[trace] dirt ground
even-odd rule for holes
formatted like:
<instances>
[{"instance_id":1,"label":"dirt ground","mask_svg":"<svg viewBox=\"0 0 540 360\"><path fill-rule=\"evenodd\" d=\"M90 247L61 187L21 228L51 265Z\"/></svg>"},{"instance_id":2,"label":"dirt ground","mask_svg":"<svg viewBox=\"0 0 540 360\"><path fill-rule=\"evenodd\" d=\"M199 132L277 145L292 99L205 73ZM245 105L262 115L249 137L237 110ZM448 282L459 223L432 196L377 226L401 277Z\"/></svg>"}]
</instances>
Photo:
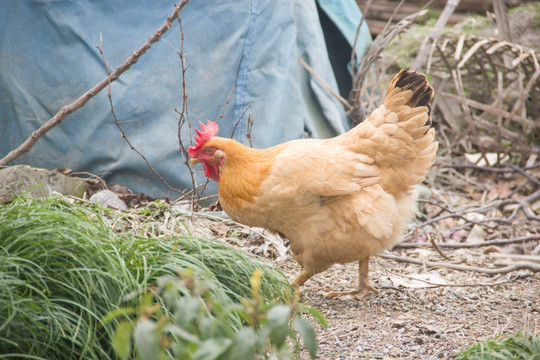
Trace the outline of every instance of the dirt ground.
<instances>
[{"instance_id":1,"label":"dirt ground","mask_svg":"<svg viewBox=\"0 0 540 360\"><path fill-rule=\"evenodd\" d=\"M527 270L518 270L506 274L486 275L472 271L459 271L399 262L381 257L371 257L369 278L372 286L379 290L379 294L370 293L365 299L357 300L350 296L334 299L325 296L328 292L354 290L358 283L358 264L354 263L344 265L336 264L326 271L314 276L301 287L302 302L313 306L323 313L329 323L327 328L316 325L319 348L319 359L330 360L367 359L451 359L465 348L484 338L505 334L512 335L525 330L536 334L540 333L540 274ZM197 235L216 238L241 249L263 257L280 269L291 281L302 272L285 246L287 242L266 233L261 234L262 229L252 229L225 222L199 218L193 230ZM394 249L386 253L408 258L493 269L512 264L509 259L493 259L483 248L473 249L440 249L450 259L445 259L428 243L423 247L415 249ZM520 245L526 254L539 245L538 240ZM499 247L504 251L510 250L517 245ZM301 359L310 359L306 352Z\"/></svg>"},{"instance_id":2,"label":"dirt ground","mask_svg":"<svg viewBox=\"0 0 540 360\"><path fill-rule=\"evenodd\" d=\"M381 293L371 294L361 301L347 297L332 300L324 295L331 291L352 289L357 286L357 264L335 265L326 272L316 275L302 287L303 302L313 305L323 313L328 321L328 328L318 327L319 359L451 359L464 348L483 338L506 334L513 334L525 330L535 333L540 332L540 275L524 271L495 277L448 270L427 270L418 265L410 265L376 257L371 261L370 281ZM276 263L291 279L300 273L300 267L291 261L283 261ZM430 274L434 282L446 282L443 287L411 280L417 274Z\"/></svg>"}]
</instances>

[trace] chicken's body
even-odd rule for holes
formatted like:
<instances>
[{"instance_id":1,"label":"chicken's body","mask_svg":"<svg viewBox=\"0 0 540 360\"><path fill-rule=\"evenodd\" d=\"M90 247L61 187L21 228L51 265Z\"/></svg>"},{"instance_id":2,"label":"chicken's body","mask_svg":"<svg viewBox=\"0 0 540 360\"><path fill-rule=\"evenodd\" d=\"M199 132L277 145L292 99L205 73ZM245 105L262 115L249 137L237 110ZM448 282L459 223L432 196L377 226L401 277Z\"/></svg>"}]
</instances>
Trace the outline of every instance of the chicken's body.
<instances>
[{"instance_id":1,"label":"chicken's body","mask_svg":"<svg viewBox=\"0 0 540 360\"><path fill-rule=\"evenodd\" d=\"M189 152L195 162L201 161L218 174L214 177L219 183L219 200L222 207L234 220L247 225L261 227L280 233L289 239L295 259L304 269L304 273L294 281L299 286L313 275L323 271L336 263L360 262L360 289L351 293L365 293L371 289L367 280L367 267L369 256L375 255L397 243L415 212L415 199L414 186L421 182L434 161L437 147L429 116L429 103L433 92L423 75L402 71L392 81L383 105L373 112L369 118L345 134L326 140L305 139L292 141L262 150L248 148L231 139L212 137Z\"/></svg>"}]
</instances>

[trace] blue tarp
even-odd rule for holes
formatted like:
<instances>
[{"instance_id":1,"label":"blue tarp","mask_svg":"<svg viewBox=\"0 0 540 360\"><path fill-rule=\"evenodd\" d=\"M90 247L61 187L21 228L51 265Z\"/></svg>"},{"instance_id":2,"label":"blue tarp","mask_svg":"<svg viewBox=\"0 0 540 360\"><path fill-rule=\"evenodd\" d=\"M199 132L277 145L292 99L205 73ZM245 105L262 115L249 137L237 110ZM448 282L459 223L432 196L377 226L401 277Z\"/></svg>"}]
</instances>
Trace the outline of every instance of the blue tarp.
<instances>
[{"instance_id":1,"label":"blue tarp","mask_svg":"<svg viewBox=\"0 0 540 360\"><path fill-rule=\"evenodd\" d=\"M193 124L219 116L235 84L237 88L220 122L220 136L230 136L234 124L251 103L251 107L239 122L234 137L245 144L248 114L253 117L252 141L255 147L267 147L308 134L313 137L331 137L349 128L342 105L301 66L296 57L302 57L334 90L338 89L320 23L316 2L311 0L192 0L181 13L187 67L186 78L189 118ZM113 70L146 41L174 9L174 1L114 0L2 0L0 4L0 158L16 147L57 112L106 77L106 69L97 48L101 37L107 63ZM181 62L176 50L181 47L179 25L175 22L174 27L111 86L115 112L132 144L145 155L156 171L177 189L191 188L191 181L180 154L177 130L179 116L174 110L182 108L182 79ZM13 162L47 168L70 168L78 172L88 172L154 197L177 196L166 188L151 171L140 156L128 147L114 123L106 89L38 141L32 150ZM361 15L354 0L318 0L318 6L338 28L345 39L352 44ZM359 58L371 41L368 29L364 26L356 49ZM184 144L189 145L188 131L182 135Z\"/></svg>"}]
</instances>

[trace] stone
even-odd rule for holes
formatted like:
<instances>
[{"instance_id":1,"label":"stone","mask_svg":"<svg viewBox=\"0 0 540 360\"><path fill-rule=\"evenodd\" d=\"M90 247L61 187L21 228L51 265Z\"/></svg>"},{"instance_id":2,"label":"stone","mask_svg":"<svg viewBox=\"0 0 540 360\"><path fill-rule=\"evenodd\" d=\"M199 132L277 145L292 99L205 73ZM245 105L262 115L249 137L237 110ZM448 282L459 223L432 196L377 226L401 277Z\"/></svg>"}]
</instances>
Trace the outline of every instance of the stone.
<instances>
[{"instance_id":1,"label":"stone","mask_svg":"<svg viewBox=\"0 0 540 360\"><path fill-rule=\"evenodd\" d=\"M9 201L25 193L29 193L32 197L41 198L48 197L51 193L56 192L65 195L71 195L82 199L89 188L85 181L76 179L58 172L40 168L36 168L26 165L16 165L0 169L0 200Z\"/></svg>"},{"instance_id":2,"label":"stone","mask_svg":"<svg viewBox=\"0 0 540 360\"><path fill-rule=\"evenodd\" d=\"M117 194L112 191L108 190L103 190L94 194L90 198L91 203L98 203L105 207L109 207L120 210L127 211L128 208L124 201L119 198Z\"/></svg>"}]
</instances>

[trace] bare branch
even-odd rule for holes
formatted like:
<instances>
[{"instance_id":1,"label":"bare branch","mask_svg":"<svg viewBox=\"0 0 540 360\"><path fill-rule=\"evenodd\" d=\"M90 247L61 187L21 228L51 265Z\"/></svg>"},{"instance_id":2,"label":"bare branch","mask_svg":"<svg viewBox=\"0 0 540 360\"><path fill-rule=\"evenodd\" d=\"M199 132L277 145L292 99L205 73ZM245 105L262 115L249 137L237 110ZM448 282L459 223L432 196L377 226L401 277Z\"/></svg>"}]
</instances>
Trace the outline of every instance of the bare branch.
<instances>
[{"instance_id":1,"label":"bare branch","mask_svg":"<svg viewBox=\"0 0 540 360\"><path fill-rule=\"evenodd\" d=\"M237 84L235 84L224 106L220 115L216 120L215 122L217 122L223 118L224 116L225 111L228 106L231 99L237 87Z\"/></svg>"},{"instance_id":2,"label":"bare branch","mask_svg":"<svg viewBox=\"0 0 540 360\"><path fill-rule=\"evenodd\" d=\"M113 116L115 124L120 131L122 137L133 151L135 151L145 162L150 169L169 190L178 193L183 194L183 192L170 186L165 180L152 166L146 157L138 150L133 146L131 142L126 135L119 121L115 112L113 103L112 99L111 86L111 80L109 80L108 89L108 96L111 112ZM111 74L110 69L106 60L103 50L102 38L100 33L100 44L97 48L102 58L108 74L110 79Z\"/></svg>"},{"instance_id":3,"label":"bare branch","mask_svg":"<svg viewBox=\"0 0 540 360\"><path fill-rule=\"evenodd\" d=\"M253 148L252 140L251 135L252 129L254 122L254 120L251 114L251 112L248 116L248 120L247 133L246 135L247 137L251 148Z\"/></svg>"},{"instance_id":4,"label":"bare branch","mask_svg":"<svg viewBox=\"0 0 540 360\"><path fill-rule=\"evenodd\" d=\"M431 47L433 41L437 41L440 35L441 30L444 27L457 6L461 0L449 0L446 4L434 27L431 30L429 36L425 38L418 53L413 65L412 64L411 70L420 71L423 67L430 51L429 50Z\"/></svg>"},{"instance_id":5,"label":"bare branch","mask_svg":"<svg viewBox=\"0 0 540 360\"><path fill-rule=\"evenodd\" d=\"M240 121L244 116L248 110L252 107L252 104L249 104L241 115L236 121L231 134L230 138L232 138L234 135L236 129Z\"/></svg>"},{"instance_id":6,"label":"bare branch","mask_svg":"<svg viewBox=\"0 0 540 360\"><path fill-rule=\"evenodd\" d=\"M525 126L540 128L540 123L534 121L521 116L516 115L503 110L469 99L463 96L457 96L451 93L443 92L442 95L463 104L485 112L511 119Z\"/></svg>"},{"instance_id":7,"label":"bare branch","mask_svg":"<svg viewBox=\"0 0 540 360\"><path fill-rule=\"evenodd\" d=\"M349 102L338 93L330 87L330 85L316 73L314 69L305 62L302 58L298 57L298 60L303 67L328 91L345 106L348 111L353 109Z\"/></svg>"},{"instance_id":8,"label":"bare branch","mask_svg":"<svg viewBox=\"0 0 540 360\"><path fill-rule=\"evenodd\" d=\"M182 0L175 8L174 12L166 18L165 23L139 48L109 75L73 102L61 108L59 112L31 134L30 137L15 149L8 153L4 158L0 159L0 166L5 166L30 150L40 138L50 130L59 124L68 116L88 103L88 101L101 91L111 82L115 81L134 64L138 61L141 56L155 43L160 40L165 33L172 27L172 22L178 17L181 10L190 0Z\"/></svg>"},{"instance_id":9,"label":"bare branch","mask_svg":"<svg viewBox=\"0 0 540 360\"><path fill-rule=\"evenodd\" d=\"M355 63L356 49L359 37L360 32L363 24L371 6L372 0L368 0L365 6L362 10L362 16L356 31L354 42L351 51L351 56L350 60L351 68L354 69L355 67ZM352 71L351 74L351 82L354 83L354 71Z\"/></svg>"},{"instance_id":10,"label":"bare branch","mask_svg":"<svg viewBox=\"0 0 540 360\"><path fill-rule=\"evenodd\" d=\"M476 248L490 246L497 246L521 243L540 240L540 234L531 235L514 238L507 239L503 239L489 240L477 242L453 243L436 243L439 248L455 249L466 248ZM397 244L394 248L406 249L409 248L417 248L426 247L427 244L414 243L408 242Z\"/></svg>"},{"instance_id":11,"label":"bare branch","mask_svg":"<svg viewBox=\"0 0 540 360\"><path fill-rule=\"evenodd\" d=\"M491 275L508 273L519 270L529 270L533 272L540 272L540 264L538 264L527 262L518 262L499 268L484 268L455 264L439 262L435 262L419 259L415 259L404 256L399 256L388 254L381 254L380 257L401 262L410 263L425 266L427 267L444 268L461 271L469 271L487 274Z\"/></svg>"}]
</instances>

